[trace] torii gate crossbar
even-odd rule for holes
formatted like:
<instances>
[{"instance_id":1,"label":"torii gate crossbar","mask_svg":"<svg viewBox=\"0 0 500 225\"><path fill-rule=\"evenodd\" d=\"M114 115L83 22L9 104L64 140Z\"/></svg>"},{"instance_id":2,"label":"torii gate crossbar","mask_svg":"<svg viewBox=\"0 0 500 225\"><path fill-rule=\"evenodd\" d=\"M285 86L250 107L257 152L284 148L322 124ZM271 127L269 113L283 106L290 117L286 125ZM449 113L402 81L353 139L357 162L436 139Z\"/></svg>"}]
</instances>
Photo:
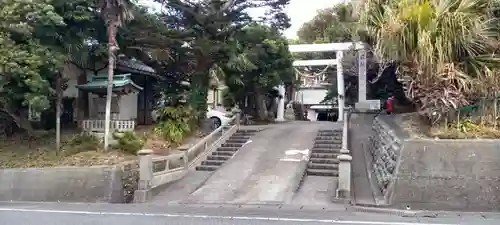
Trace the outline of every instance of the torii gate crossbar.
<instances>
[{"instance_id":1,"label":"torii gate crossbar","mask_svg":"<svg viewBox=\"0 0 500 225\"><path fill-rule=\"evenodd\" d=\"M337 66L337 78L338 100L338 121L343 121L344 117L345 99L344 101L345 91L342 62L344 51L355 50L358 52L358 102L366 102L367 97L366 82L366 55L365 44L361 42L347 42L343 43L312 44L289 45L289 51L293 53L318 52L336 52L336 59L303 60L298 60L294 61L293 66L308 66L331 65ZM283 120L283 112L279 112L284 110L284 101L283 99L279 102L277 120ZM284 95L284 88L280 89L280 94Z\"/></svg>"}]
</instances>

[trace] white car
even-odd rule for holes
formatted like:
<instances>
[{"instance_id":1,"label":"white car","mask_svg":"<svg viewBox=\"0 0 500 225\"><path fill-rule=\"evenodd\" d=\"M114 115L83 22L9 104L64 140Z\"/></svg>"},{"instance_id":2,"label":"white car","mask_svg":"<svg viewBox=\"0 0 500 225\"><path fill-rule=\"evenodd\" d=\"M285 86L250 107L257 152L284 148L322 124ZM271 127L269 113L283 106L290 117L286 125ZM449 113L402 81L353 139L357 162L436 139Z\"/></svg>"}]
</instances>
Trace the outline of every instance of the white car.
<instances>
[{"instance_id":1,"label":"white car","mask_svg":"<svg viewBox=\"0 0 500 225\"><path fill-rule=\"evenodd\" d=\"M227 112L223 109L212 109L210 106L207 110L206 114L206 118L209 120L211 129L215 129L221 126L222 125L227 125L231 122L232 116ZM153 110L151 114L152 114L153 121L157 122L159 116L156 110Z\"/></svg>"},{"instance_id":2,"label":"white car","mask_svg":"<svg viewBox=\"0 0 500 225\"><path fill-rule=\"evenodd\" d=\"M206 118L211 121L210 122L212 129L215 129L221 126L223 126L228 125L231 121L232 118L231 117L230 113L226 112L225 110L219 109L220 110L213 109L209 107L206 114Z\"/></svg>"}]
</instances>

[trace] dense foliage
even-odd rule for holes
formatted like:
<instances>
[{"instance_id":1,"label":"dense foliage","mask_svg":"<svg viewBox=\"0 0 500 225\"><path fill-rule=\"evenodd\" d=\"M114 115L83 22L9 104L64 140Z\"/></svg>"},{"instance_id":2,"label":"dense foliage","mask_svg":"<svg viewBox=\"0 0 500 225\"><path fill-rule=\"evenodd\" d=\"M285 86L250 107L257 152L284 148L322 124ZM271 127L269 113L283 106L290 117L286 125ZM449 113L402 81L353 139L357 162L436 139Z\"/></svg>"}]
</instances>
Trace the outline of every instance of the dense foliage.
<instances>
[{"instance_id":1,"label":"dense foliage","mask_svg":"<svg viewBox=\"0 0 500 225\"><path fill-rule=\"evenodd\" d=\"M141 61L156 70L157 75L155 95L170 106L177 107L180 100L185 100L195 115L190 118L203 119L206 108L207 92L213 82L228 80L225 75L229 70L223 71L232 60L241 56L244 52L240 39L247 38L239 34L251 24L266 21L268 32L274 34L266 38L269 45L281 46L278 51L286 50L286 43L280 36L279 31L290 26L289 19L282 11L290 0L234 0L222 2L217 0L203 1L178 0L166 1L157 1L163 10L150 10L125 0L39 0L27 1L1 0L0 21L0 65L2 76L0 80L0 110L5 121L15 121L17 125L25 129L30 128L27 118L28 107L34 112L45 110L50 107L54 108L56 90L60 92L58 81L68 64L82 69L81 77L86 77L88 72L96 72L114 63L105 59L133 58ZM265 74L265 88L280 83L283 76ZM251 18L248 14L248 10L257 7L265 8L267 12L263 18ZM192 84L187 87L180 83L186 81ZM255 66L268 66L265 62ZM78 104L82 104L87 100L81 99ZM77 105L80 110L86 105ZM242 69L246 72L250 67Z\"/></svg>"},{"instance_id":2,"label":"dense foliage","mask_svg":"<svg viewBox=\"0 0 500 225\"><path fill-rule=\"evenodd\" d=\"M55 36L57 27L65 25L62 17L54 12L54 7L46 0L27 1L1 0L2 10L0 10L0 71L1 75L0 84L0 110L9 115L21 126L21 117L27 117L27 112L19 109L25 108L29 105L38 110L43 110L50 106L48 97L52 91L49 80L52 79L57 71L63 63L63 55L58 51L42 43L47 39L51 39Z\"/></svg>"},{"instance_id":3,"label":"dense foliage","mask_svg":"<svg viewBox=\"0 0 500 225\"><path fill-rule=\"evenodd\" d=\"M267 26L254 24L243 29L234 36L236 40L234 49L236 54L229 58L223 66L223 71L225 75L225 82L229 88L229 92L233 98L233 104L236 104L247 113L261 120L274 120L277 104L276 100L277 94L275 89L278 85L282 84L290 86L294 84L295 76L292 65L293 60L291 54L288 49L288 45L286 39L282 38L278 32Z\"/></svg>"},{"instance_id":4,"label":"dense foliage","mask_svg":"<svg viewBox=\"0 0 500 225\"><path fill-rule=\"evenodd\" d=\"M303 24L298 33L298 43L328 43L349 42L359 40L362 35L358 34L359 20L354 11L353 4L340 4L318 11L317 15L311 20ZM344 83L346 86L346 99L348 104L353 104L357 99L357 82L358 66L357 53L354 51L344 52L343 67L344 71ZM327 67L323 66L308 66L307 68L298 68L304 76L320 76L325 75L326 81L331 84L327 95L323 102L329 102L337 98L337 89L336 66ZM316 52L318 53L296 54L295 57L303 59L327 59L336 58L336 52ZM371 62L372 58L369 57L368 67L375 65Z\"/></svg>"},{"instance_id":5,"label":"dense foliage","mask_svg":"<svg viewBox=\"0 0 500 225\"><path fill-rule=\"evenodd\" d=\"M158 136L162 137L167 141L174 144L180 144L183 139L194 130L196 125L192 122L197 120L196 115L191 107L187 106L179 106L177 107L166 107L161 109L159 113L159 117L160 122L155 126L155 132Z\"/></svg>"},{"instance_id":6,"label":"dense foliage","mask_svg":"<svg viewBox=\"0 0 500 225\"><path fill-rule=\"evenodd\" d=\"M498 2L486 0L475 0L415 1L391 1L367 0L361 15L361 20L366 30L371 37L374 53L385 63L397 63L398 75L406 86L406 96L416 104L420 112L436 122L453 109L470 104L480 97L495 96L499 86L498 80L499 58L496 54L499 38L498 21L495 12Z\"/></svg>"},{"instance_id":7,"label":"dense foliage","mask_svg":"<svg viewBox=\"0 0 500 225\"><path fill-rule=\"evenodd\" d=\"M497 124L497 99L499 87L499 59L497 52L500 31L498 29L498 2L486 0L415 1L411 0L368 0L351 4L339 4L318 12L315 18L304 24L298 34L298 42L312 43L362 41L368 43L371 48L368 59L369 98L386 99L388 95L395 95L399 102L411 102L417 111L433 124L468 116L473 120L480 118L481 124L490 123ZM356 75L356 58L346 57L344 61L346 92L348 98L356 94L352 88L357 86ZM333 58L333 55L322 54L298 55L303 58ZM333 84L328 98L336 97L336 84ZM334 69L327 71L334 76ZM330 81L335 81L335 77L331 77Z\"/></svg>"}]
</instances>

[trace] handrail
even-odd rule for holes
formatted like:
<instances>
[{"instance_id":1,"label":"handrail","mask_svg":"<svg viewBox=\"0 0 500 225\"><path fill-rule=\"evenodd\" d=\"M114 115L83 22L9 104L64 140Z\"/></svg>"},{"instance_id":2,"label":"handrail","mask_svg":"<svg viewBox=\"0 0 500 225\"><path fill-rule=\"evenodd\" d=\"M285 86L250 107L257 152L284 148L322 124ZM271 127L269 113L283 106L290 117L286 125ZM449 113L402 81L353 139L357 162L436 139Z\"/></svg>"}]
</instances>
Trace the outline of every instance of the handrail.
<instances>
[{"instance_id":1,"label":"handrail","mask_svg":"<svg viewBox=\"0 0 500 225\"><path fill-rule=\"evenodd\" d=\"M182 178L189 170L199 164L204 157L223 143L239 129L240 125L240 114L239 112L229 120L235 124L228 126L221 126L216 129L196 143L196 144L185 151L165 156L153 156L153 150L145 149L138 151L139 161L139 175L138 190L135 191L134 196L134 202L145 202L151 198L152 192L153 189Z\"/></svg>"},{"instance_id":2,"label":"handrail","mask_svg":"<svg viewBox=\"0 0 500 225\"><path fill-rule=\"evenodd\" d=\"M341 150L343 150L344 152L341 151L341 153L349 153L348 146L348 142L349 118L350 114L348 110L346 109L344 112L343 128L342 135L342 146Z\"/></svg>"},{"instance_id":3,"label":"handrail","mask_svg":"<svg viewBox=\"0 0 500 225\"><path fill-rule=\"evenodd\" d=\"M344 112L344 117L342 133L342 147L340 153L338 157L339 161L339 165L338 186L336 192L336 199L349 199L351 196L351 165L352 157L349 150L349 138L350 112L347 108Z\"/></svg>"}]
</instances>

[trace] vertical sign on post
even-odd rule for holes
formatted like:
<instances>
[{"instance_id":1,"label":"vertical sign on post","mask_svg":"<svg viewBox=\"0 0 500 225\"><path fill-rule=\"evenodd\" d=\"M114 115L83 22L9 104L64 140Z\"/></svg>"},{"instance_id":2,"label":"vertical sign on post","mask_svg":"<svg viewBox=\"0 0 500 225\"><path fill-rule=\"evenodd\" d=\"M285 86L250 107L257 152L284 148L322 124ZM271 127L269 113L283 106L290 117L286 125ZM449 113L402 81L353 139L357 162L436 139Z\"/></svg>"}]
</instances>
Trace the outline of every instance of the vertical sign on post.
<instances>
[{"instance_id":1,"label":"vertical sign on post","mask_svg":"<svg viewBox=\"0 0 500 225\"><path fill-rule=\"evenodd\" d=\"M336 52L337 66L337 77L338 103L338 121L343 121L344 119L344 111L345 99L344 101L345 96L343 70L343 64L342 66L343 58L343 51L338 51Z\"/></svg>"},{"instance_id":2,"label":"vertical sign on post","mask_svg":"<svg viewBox=\"0 0 500 225\"><path fill-rule=\"evenodd\" d=\"M358 51L358 102L363 102L367 100L367 85L366 64L366 50L362 49Z\"/></svg>"},{"instance_id":3,"label":"vertical sign on post","mask_svg":"<svg viewBox=\"0 0 500 225\"><path fill-rule=\"evenodd\" d=\"M284 121L285 102L285 88L284 84L282 84L278 86L279 94L280 96L278 100L278 106L276 118L277 121Z\"/></svg>"}]
</instances>

